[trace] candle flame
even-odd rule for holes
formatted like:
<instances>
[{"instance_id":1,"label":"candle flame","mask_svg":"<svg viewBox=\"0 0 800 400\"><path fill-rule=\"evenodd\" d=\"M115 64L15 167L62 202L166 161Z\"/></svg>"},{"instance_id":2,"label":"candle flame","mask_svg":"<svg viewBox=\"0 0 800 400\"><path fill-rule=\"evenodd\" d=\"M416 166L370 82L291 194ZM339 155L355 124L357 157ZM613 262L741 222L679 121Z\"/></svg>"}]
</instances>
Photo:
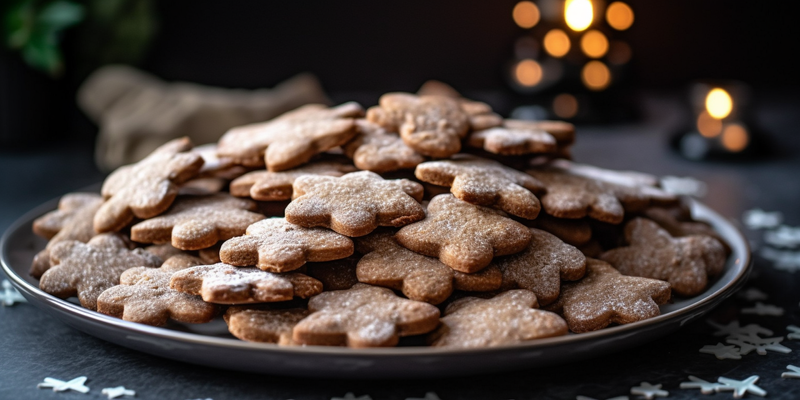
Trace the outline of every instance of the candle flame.
<instances>
[{"instance_id":1,"label":"candle flame","mask_svg":"<svg viewBox=\"0 0 800 400\"><path fill-rule=\"evenodd\" d=\"M708 94L706 98L705 105L707 111L713 118L720 119L724 119L731 113L733 106L733 102L731 97L725 89L717 88L713 88Z\"/></svg>"},{"instance_id":2,"label":"candle flame","mask_svg":"<svg viewBox=\"0 0 800 400\"><path fill-rule=\"evenodd\" d=\"M591 24L594 17L593 8L592 4L590 0L567 0L565 6L565 19L568 26L573 30L579 32L588 28Z\"/></svg>"}]
</instances>

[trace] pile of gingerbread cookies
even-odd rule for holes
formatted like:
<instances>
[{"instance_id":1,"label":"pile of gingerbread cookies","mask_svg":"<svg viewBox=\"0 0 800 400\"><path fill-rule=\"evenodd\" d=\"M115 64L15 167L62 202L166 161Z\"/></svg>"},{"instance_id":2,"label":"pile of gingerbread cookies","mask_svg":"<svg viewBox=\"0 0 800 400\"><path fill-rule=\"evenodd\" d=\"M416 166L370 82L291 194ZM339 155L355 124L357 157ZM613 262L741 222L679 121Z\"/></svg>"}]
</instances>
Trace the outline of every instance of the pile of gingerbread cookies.
<instances>
[{"instance_id":1,"label":"pile of gingerbread cookies","mask_svg":"<svg viewBox=\"0 0 800 400\"><path fill-rule=\"evenodd\" d=\"M658 188L658 178L642 173L605 170L567 160L575 137L574 126L565 122L505 120L484 103L468 100L442 84L427 84L417 94L387 93L368 110L353 102L331 107L310 104L263 123L231 129L217 143L194 148L187 138L170 141L139 162L118 169L105 180L101 195L88 193L65 194L57 209L35 220L33 231L51 241L34 259L31 274L39 279L40 289L60 298L77 297L83 307L130 321L162 327L173 322L206 323L223 314L232 335L244 340L292 345L375 347L425 343L441 347L495 346L594 330L653 318L673 296L698 296L723 269L730 249L707 224L692 221L685 201Z\"/></svg>"}]
</instances>

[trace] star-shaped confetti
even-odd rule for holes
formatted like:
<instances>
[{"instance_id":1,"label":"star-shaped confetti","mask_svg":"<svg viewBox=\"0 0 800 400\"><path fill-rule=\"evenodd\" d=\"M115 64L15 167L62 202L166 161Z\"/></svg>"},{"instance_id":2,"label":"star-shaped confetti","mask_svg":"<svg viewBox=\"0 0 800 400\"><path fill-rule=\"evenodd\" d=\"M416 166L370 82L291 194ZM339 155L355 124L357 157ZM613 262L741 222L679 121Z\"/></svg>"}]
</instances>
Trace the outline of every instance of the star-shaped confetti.
<instances>
[{"instance_id":1,"label":"star-shaped confetti","mask_svg":"<svg viewBox=\"0 0 800 400\"><path fill-rule=\"evenodd\" d=\"M607 400L629 400L629 397L627 396L619 396L615 397L606 399ZM596 399L589 397L580 395L576 397L576 400L596 400Z\"/></svg>"},{"instance_id":2,"label":"star-shaped confetti","mask_svg":"<svg viewBox=\"0 0 800 400\"><path fill-rule=\"evenodd\" d=\"M766 212L760 209L753 209L745 212L742 217L742 221L745 226L750 229L768 229L777 227L783 222L783 214L779 212Z\"/></svg>"},{"instance_id":3,"label":"star-shaped confetti","mask_svg":"<svg viewBox=\"0 0 800 400\"><path fill-rule=\"evenodd\" d=\"M784 313L784 309L780 307L773 305L765 304L757 301L754 307L747 308L743 308L741 311L742 314L755 314L761 316L782 316Z\"/></svg>"},{"instance_id":4,"label":"star-shaped confetti","mask_svg":"<svg viewBox=\"0 0 800 400\"><path fill-rule=\"evenodd\" d=\"M5 306L11 306L17 303L28 302L12 285L9 281L4 279L2 282L2 290L0 293L0 302Z\"/></svg>"},{"instance_id":5,"label":"star-shaped confetti","mask_svg":"<svg viewBox=\"0 0 800 400\"><path fill-rule=\"evenodd\" d=\"M772 335L773 331L755 324L749 324L745 326L741 327L738 320L732 321L726 325L719 324L713 321L709 320L707 322L718 330L714 334L714 336L723 336L746 335L751 334L756 335L761 334L768 335Z\"/></svg>"},{"instance_id":6,"label":"star-shaped confetti","mask_svg":"<svg viewBox=\"0 0 800 400\"><path fill-rule=\"evenodd\" d=\"M441 400L436 393L432 392L427 392L423 398L406 398L406 400Z\"/></svg>"},{"instance_id":7,"label":"star-shaped confetti","mask_svg":"<svg viewBox=\"0 0 800 400\"><path fill-rule=\"evenodd\" d=\"M767 300L768 296L767 294L757 288L752 288L752 287L744 290L738 293L736 296L745 300L750 301Z\"/></svg>"},{"instance_id":8,"label":"star-shaped confetti","mask_svg":"<svg viewBox=\"0 0 800 400\"><path fill-rule=\"evenodd\" d=\"M785 372L781 374L781 378L800 378L800 367L799 367L792 365L787 365L787 367L786 368L793 372Z\"/></svg>"},{"instance_id":9,"label":"star-shaped confetti","mask_svg":"<svg viewBox=\"0 0 800 400\"><path fill-rule=\"evenodd\" d=\"M666 192L678 195L685 195L700 198L705 197L708 191L707 184L704 182L691 177L664 176L660 180L661 188Z\"/></svg>"},{"instance_id":10,"label":"star-shaped confetti","mask_svg":"<svg viewBox=\"0 0 800 400\"><path fill-rule=\"evenodd\" d=\"M113 399L124 396L130 396L132 397L136 395L135 391L127 389L123 386L120 386L112 388L106 388L102 389L101 394L106 395L109 399Z\"/></svg>"},{"instance_id":11,"label":"star-shaped confetti","mask_svg":"<svg viewBox=\"0 0 800 400\"><path fill-rule=\"evenodd\" d=\"M657 397L667 397L669 394L669 392L660 388L662 388L662 384L653 385L648 382L641 382L639 386L632 387L630 393L633 395L637 395L645 397L647 400L651 400Z\"/></svg>"},{"instance_id":12,"label":"star-shaped confetti","mask_svg":"<svg viewBox=\"0 0 800 400\"><path fill-rule=\"evenodd\" d=\"M727 346L721 343L717 343L715 346L707 345L703 347L699 350L700 353L709 354L714 354L719 360L726 359L741 359L741 354L735 346Z\"/></svg>"},{"instance_id":13,"label":"star-shaped confetti","mask_svg":"<svg viewBox=\"0 0 800 400\"><path fill-rule=\"evenodd\" d=\"M716 383L708 382L694 376L689 376L690 382L683 382L678 386L682 389L700 389L702 394L711 394L717 391L717 388L722 385Z\"/></svg>"},{"instance_id":14,"label":"star-shaped confetti","mask_svg":"<svg viewBox=\"0 0 800 400\"><path fill-rule=\"evenodd\" d=\"M745 337L729 338L725 341L730 344L734 344L740 346L739 352L743 355L749 354L751 351L755 350L760 355L766 355L768 351L772 351L786 354L791 352L791 349L780 344L784 337L768 338L750 337Z\"/></svg>"},{"instance_id":15,"label":"star-shaped confetti","mask_svg":"<svg viewBox=\"0 0 800 400\"><path fill-rule=\"evenodd\" d=\"M776 269L792 273L796 271L800 270L800 251L780 250L768 247L765 247L760 250L760 255L764 258L773 262L773 267Z\"/></svg>"},{"instance_id":16,"label":"star-shaped confetti","mask_svg":"<svg viewBox=\"0 0 800 400\"><path fill-rule=\"evenodd\" d=\"M718 378L718 382L722 383L722 386L717 386L716 391L718 392L729 391L733 391L734 398L742 398L747 392L760 396L766 396L767 392L761 388L755 385L759 378L757 375L753 375L742 381L721 377Z\"/></svg>"},{"instance_id":17,"label":"star-shaped confetti","mask_svg":"<svg viewBox=\"0 0 800 400\"><path fill-rule=\"evenodd\" d=\"M83 384L87 381L87 376L81 376L68 381L64 381L48 377L44 378L43 382L38 384L37 387L41 389L46 388L52 388L56 392L72 390L82 393L88 393L91 389Z\"/></svg>"},{"instance_id":18,"label":"star-shaped confetti","mask_svg":"<svg viewBox=\"0 0 800 400\"><path fill-rule=\"evenodd\" d=\"M330 399L333 400L372 400L372 398L368 395L361 396L357 397L352 393L354 392L347 392L344 397L334 397Z\"/></svg>"},{"instance_id":19,"label":"star-shaped confetti","mask_svg":"<svg viewBox=\"0 0 800 400\"><path fill-rule=\"evenodd\" d=\"M790 325L786 327L788 328L786 329L790 331L790 333L788 333L787 338L791 340L800 340L800 327L794 325Z\"/></svg>"},{"instance_id":20,"label":"star-shaped confetti","mask_svg":"<svg viewBox=\"0 0 800 400\"><path fill-rule=\"evenodd\" d=\"M764 235L764 242L775 247L788 248L794 248L800 246L800 227L792 227L784 225L780 225L777 229L765 232Z\"/></svg>"}]
</instances>

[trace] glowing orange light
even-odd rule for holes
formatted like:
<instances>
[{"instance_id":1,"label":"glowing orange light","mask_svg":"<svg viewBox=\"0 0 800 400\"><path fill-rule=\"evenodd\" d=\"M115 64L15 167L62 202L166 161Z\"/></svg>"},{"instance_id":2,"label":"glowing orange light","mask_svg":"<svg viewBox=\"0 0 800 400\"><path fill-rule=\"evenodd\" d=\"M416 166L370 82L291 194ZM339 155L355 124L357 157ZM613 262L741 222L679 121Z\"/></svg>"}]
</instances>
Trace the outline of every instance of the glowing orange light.
<instances>
[{"instance_id":1,"label":"glowing orange light","mask_svg":"<svg viewBox=\"0 0 800 400\"><path fill-rule=\"evenodd\" d=\"M530 87L535 86L540 83L543 75L542 69L539 63L531 59L527 59L519 62L515 68L515 78L518 83L523 86Z\"/></svg>"},{"instance_id":2,"label":"glowing orange light","mask_svg":"<svg viewBox=\"0 0 800 400\"><path fill-rule=\"evenodd\" d=\"M615 29L620 31L628 29L634 23L634 14L631 8L627 4L620 2L613 2L608 7L606 13L606 19L610 26Z\"/></svg>"},{"instance_id":3,"label":"glowing orange light","mask_svg":"<svg viewBox=\"0 0 800 400\"><path fill-rule=\"evenodd\" d=\"M521 1L515 5L512 14L515 23L519 26L526 29L534 27L540 21L540 12L538 7L533 3L529 1Z\"/></svg>"},{"instance_id":4,"label":"glowing orange light","mask_svg":"<svg viewBox=\"0 0 800 400\"><path fill-rule=\"evenodd\" d=\"M608 40L604 34L596 30L590 30L585 33L581 39L581 49L588 57L597 58L603 57L607 52L609 48L609 44Z\"/></svg>"},{"instance_id":5,"label":"glowing orange light","mask_svg":"<svg viewBox=\"0 0 800 400\"><path fill-rule=\"evenodd\" d=\"M569 37L563 30L557 29L553 29L546 34L543 41L544 46L547 53L554 57L559 58L564 56L569 52L571 45Z\"/></svg>"},{"instance_id":6,"label":"glowing orange light","mask_svg":"<svg viewBox=\"0 0 800 400\"><path fill-rule=\"evenodd\" d=\"M558 117L567 119L574 117L577 113L579 108L579 104L577 99L572 95L567 93L563 93L555 97L553 101L553 111Z\"/></svg>"},{"instance_id":7,"label":"glowing orange light","mask_svg":"<svg viewBox=\"0 0 800 400\"><path fill-rule=\"evenodd\" d=\"M632 50L630 46L626 43L621 41L611 41L608 57L609 63L616 65L621 65L625 64L629 62L632 56Z\"/></svg>"},{"instance_id":8,"label":"glowing orange light","mask_svg":"<svg viewBox=\"0 0 800 400\"><path fill-rule=\"evenodd\" d=\"M567 0L565 4L565 19L568 26L573 30L579 32L588 28L591 24L594 17L593 8L592 4L590 0Z\"/></svg>"},{"instance_id":9,"label":"glowing orange light","mask_svg":"<svg viewBox=\"0 0 800 400\"><path fill-rule=\"evenodd\" d=\"M608 87L611 81L611 74L609 69L604 63L595 60L587 63L583 68L581 74L582 81L586 87L590 89L590 90L599 91L603 90Z\"/></svg>"},{"instance_id":10,"label":"glowing orange light","mask_svg":"<svg viewBox=\"0 0 800 400\"><path fill-rule=\"evenodd\" d=\"M718 119L723 119L731 113L733 106L733 102L731 97L725 89L717 88L713 88L708 94L706 98L705 105L706 109L711 116Z\"/></svg>"},{"instance_id":11,"label":"glowing orange light","mask_svg":"<svg viewBox=\"0 0 800 400\"><path fill-rule=\"evenodd\" d=\"M745 149L749 142L749 136L747 130L742 125L733 123L726 126L723 131L721 140L724 147L731 152L739 152Z\"/></svg>"},{"instance_id":12,"label":"glowing orange light","mask_svg":"<svg viewBox=\"0 0 800 400\"><path fill-rule=\"evenodd\" d=\"M712 138L718 136L722 131L722 122L718 119L714 118L709 114L705 111L702 111L698 117L697 122L697 129L701 135L708 138Z\"/></svg>"}]
</instances>

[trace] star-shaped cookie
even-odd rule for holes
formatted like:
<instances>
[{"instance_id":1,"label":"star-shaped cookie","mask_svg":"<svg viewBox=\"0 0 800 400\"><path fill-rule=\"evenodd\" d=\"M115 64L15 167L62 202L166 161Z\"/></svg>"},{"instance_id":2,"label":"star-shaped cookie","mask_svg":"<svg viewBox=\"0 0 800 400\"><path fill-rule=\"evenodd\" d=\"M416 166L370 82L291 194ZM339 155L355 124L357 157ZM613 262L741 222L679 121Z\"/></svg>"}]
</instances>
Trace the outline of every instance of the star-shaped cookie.
<instances>
[{"instance_id":1,"label":"star-shaped cookie","mask_svg":"<svg viewBox=\"0 0 800 400\"><path fill-rule=\"evenodd\" d=\"M329 261L344 258L350 256L354 250L353 242L347 237L323 228L307 228L293 224L282 218L271 218L256 223L248 227L245 236L237 237L224 242L220 250L220 258L222 262L237 266L255 266L265 271L274 272L285 272L299 268L308 261L315 262Z\"/></svg>"},{"instance_id":2,"label":"star-shaped cookie","mask_svg":"<svg viewBox=\"0 0 800 400\"><path fill-rule=\"evenodd\" d=\"M502 280L502 276L499 269L490 267L473 274L466 274L453 270L436 259L419 254L399 245L395 240L393 232L375 232L357 240L357 250L364 255L357 264L356 275L361 282L402 291L405 296L412 300L422 301L432 304L439 304L448 298L454 289L469 291L491 291L499 288Z\"/></svg>"},{"instance_id":3,"label":"star-shaped cookie","mask_svg":"<svg viewBox=\"0 0 800 400\"><path fill-rule=\"evenodd\" d=\"M224 134L218 144L218 154L222 157L228 157L245 166L256 167L266 165L270 171L281 171L290 169L305 163L314 155L344 144L356 134L354 119L363 115L363 108L356 103L350 102L331 108L314 104L301 107L269 121L233 128Z\"/></svg>"},{"instance_id":4,"label":"star-shaped cookie","mask_svg":"<svg viewBox=\"0 0 800 400\"><path fill-rule=\"evenodd\" d=\"M311 313L305 308L278 308L269 303L264 305L236 306L229 307L224 315L224 319L231 334L242 340L254 342L275 343L282 345L292 345L292 330L295 325Z\"/></svg>"},{"instance_id":5,"label":"star-shaped cookie","mask_svg":"<svg viewBox=\"0 0 800 400\"><path fill-rule=\"evenodd\" d=\"M408 146L404 142L397 134L388 132L381 126L365 120L356 120L357 128L359 133L353 140L343 147L345 154L352 159L356 167L362 170L368 170L378 173L382 173L405 169L412 169L425 160L425 157L418 153Z\"/></svg>"},{"instance_id":6,"label":"star-shaped cookie","mask_svg":"<svg viewBox=\"0 0 800 400\"><path fill-rule=\"evenodd\" d=\"M510 214L529 219L537 218L540 208L539 201L534 193L544 193L545 189L543 184L529 175L504 166L497 162L480 158L464 156L451 160L426 162L418 165L415 171L415 176L422 181L442 186L450 186L452 192L457 198L476 205L498 208Z\"/></svg>"},{"instance_id":7,"label":"star-shaped cookie","mask_svg":"<svg viewBox=\"0 0 800 400\"><path fill-rule=\"evenodd\" d=\"M187 255L176 255L166 260L160 268L137 267L126 270L120 277L120 284L105 290L97 299L97 311L102 313L120 318L124 320L157 326L165 325L169 319L187 323L203 323L210 322L217 314L219 310L218 306L203 301L199 297L178 292L169 288L170 279L173 273L191 267L202 264L202 259Z\"/></svg>"},{"instance_id":8,"label":"star-shaped cookie","mask_svg":"<svg viewBox=\"0 0 800 400\"><path fill-rule=\"evenodd\" d=\"M532 239L527 248L522 252L507 256L496 258L490 266L499 267L502 272L503 280L500 290L506 290L519 288L533 291L541 305L547 305L555 301L560 293L561 281L574 281L583 277L585 272L586 258L578 249L563 242L555 236L539 229L530 228Z\"/></svg>"},{"instance_id":9,"label":"star-shaped cookie","mask_svg":"<svg viewBox=\"0 0 800 400\"><path fill-rule=\"evenodd\" d=\"M366 235L379 226L387 226L400 227L420 220L425 217L425 210L419 203L422 199L423 187L418 183L405 179L385 180L375 173L367 171L349 173L341 177L315 176L303 176L294 181L294 199L285 209L286 221L306 227L326 227L346 236L355 237Z\"/></svg>"},{"instance_id":10,"label":"star-shaped cookie","mask_svg":"<svg viewBox=\"0 0 800 400\"><path fill-rule=\"evenodd\" d=\"M586 275L578 282L562 283L561 294L556 302L544 308L559 313L565 318L571 331L576 333L587 332L601 329L612 323L625 324L639 321L660 315L659 305L664 304L669 301L671 293L669 283L660 280L622 275L606 262L587 258Z\"/></svg>"},{"instance_id":11,"label":"star-shaped cookie","mask_svg":"<svg viewBox=\"0 0 800 400\"><path fill-rule=\"evenodd\" d=\"M311 345L347 346L356 348L373 347L386 347L395 346L401 336L417 335L429 332L439 324L439 309L427 303L404 299L397 296L389 289L363 284L358 284L347 290L325 292L312 298L308 303L308 307L312 314L297 324L293 331L293 341L298 344Z\"/></svg>"},{"instance_id":12,"label":"star-shaped cookie","mask_svg":"<svg viewBox=\"0 0 800 400\"><path fill-rule=\"evenodd\" d=\"M261 201L274 201L291 200L293 191L292 187L294 180L301 176L311 175L341 176L349 172L353 172L357 169L351 165L334 161L319 161L298 167L290 170L275 172L262 170L250 172L232 181L230 185L230 194L239 197L249 197Z\"/></svg>"},{"instance_id":13,"label":"star-shaped cookie","mask_svg":"<svg viewBox=\"0 0 800 400\"><path fill-rule=\"evenodd\" d=\"M244 234L247 227L265 218L262 214L254 212L257 208L255 203L249 200L236 198L224 193L212 194L214 195L196 196L184 196L177 199L170 209L162 215L138 223L131 228L131 240L142 243L171 243L174 247L184 250L197 250L210 247L220 241Z\"/></svg>"},{"instance_id":14,"label":"star-shaped cookie","mask_svg":"<svg viewBox=\"0 0 800 400\"><path fill-rule=\"evenodd\" d=\"M461 148L461 139L466 136L470 126L468 114L463 110L457 100L442 96L419 96L407 93L387 93L380 97L379 105L369 109L367 113L367 120L378 124L391 132L399 132L404 142L418 153L427 156L441 158L448 157L459 152Z\"/></svg>"},{"instance_id":15,"label":"star-shaped cookie","mask_svg":"<svg viewBox=\"0 0 800 400\"><path fill-rule=\"evenodd\" d=\"M30 272L33 277L38 278L50 267L50 248L59 243L66 240L75 240L86 243L97 234L93 226L93 217L103 202L101 195L90 193L71 193L62 197L59 202L58 209L50 212L36 219L33 223L33 231L38 235L50 240L44 249L35 255Z\"/></svg>"},{"instance_id":16,"label":"star-shaped cookie","mask_svg":"<svg viewBox=\"0 0 800 400\"><path fill-rule=\"evenodd\" d=\"M565 335L568 331L567 323L555 313L538 309L537 297L534 293L526 290L519 289L505 292L490 299L466 297L449 304L439 326L429 337L429 342L435 347L465 348L488 347L513 344L536 339Z\"/></svg>"},{"instance_id":17,"label":"star-shaped cookie","mask_svg":"<svg viewBox=\"0 0 800 400\"><path fill-rule=\"evenodd\" d=\"M87 243L76 241L64 241L51 248L50 253L52 267L43 274L39 283L40 290L60 298L65 298L77 296L82 306L92 310L97 310L97 297L105 290L119 283L120 276L126 269L142 266L154 268L161 265L162 260L156 256L142 249L129 250L126 242L119 234L101 234L93 238Z\"/></svg>"},{"instance_id":18,"label":"star-shaped cookie","mask_svg":"<svg viewBox=\"0 0 800 400\"><path fill-rule=\"evenodd\" d=\"M118 231L131 222L136 217L144 219L153 217L160 214L168 209L178 194L179 185L196 176L203 164L203 158L195 153L185 152L192 147L190 140L186 137L173 140L160 147L144 159L137 163L119 168L108 176L103 184L102 195L106 200L94 216L94 229L98 232Z\"/></svg>"},{"instance_id":19,"label":"star-shaped cookie","mask_svg":"<svg viewBox=\"0 0 800 400\"><path fill-rule=\"evenodd\" d=\"M458 199L449 194L435 196L428 205L427 216L424 220L401 228L396 237L399 243L415 252L433 257L438 257L440 261L455 270L466 273L474 273L488 266L495 256L508 255L523 251L531 241L531 231L523 225L507 217L500 211L471 204Z\"/></svg>"},{"instance_id":20,"label":"star-shaped cookie","mask_svg":"<svg viewBox=\"0 0 800 400\"><path fill-rule=\"evenodd\" d=\"M181 270L173 274L170 283L170 288L191 295L200 295L205 302L220 304L242 304L276 302L291 300L295 297L308 298L322 292L322 284L317 280L300 273L275 274L255 268L246 268L236 267L222 263L218 264L198 266Z\"/></svg>"},{"instance_id":21,"label":"star-shaped cookie","mask_svg":"<svg viewBox=\"0 0 800 400\"><path fill-rule=\"evenodd\" d=\"M476 131L471 134L467 140L467 144L471 147L485 150L491 153L505 155L548 154L553 154L558 150L556 139L550 134L542 130L518 129L511 129L503 127L492 128Z\"/></svg>"},{"instance_id":22,"label":"star-shaped cookie","mask_svg":"<svg viewBox=\"0 0 800 400\"><path fill-rule=\"evenodd\" d=\"M724 248L719 241L709 236L697 235L675 238L653 221L642 218L636 218L627 223L625 230L625 236L629 246L616 248L601 254L600 259L608 262L625 275L640 276L668 281L676 294L684 296L694 296L705 290L709 278L718 275L724 268L726 257Z\"/></svg>"}]
</instances>

